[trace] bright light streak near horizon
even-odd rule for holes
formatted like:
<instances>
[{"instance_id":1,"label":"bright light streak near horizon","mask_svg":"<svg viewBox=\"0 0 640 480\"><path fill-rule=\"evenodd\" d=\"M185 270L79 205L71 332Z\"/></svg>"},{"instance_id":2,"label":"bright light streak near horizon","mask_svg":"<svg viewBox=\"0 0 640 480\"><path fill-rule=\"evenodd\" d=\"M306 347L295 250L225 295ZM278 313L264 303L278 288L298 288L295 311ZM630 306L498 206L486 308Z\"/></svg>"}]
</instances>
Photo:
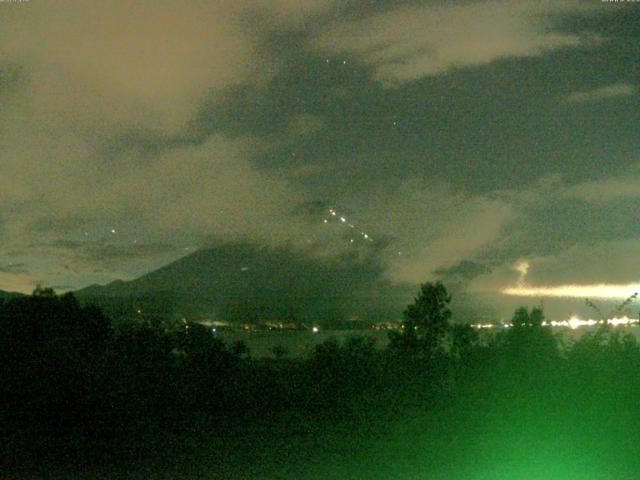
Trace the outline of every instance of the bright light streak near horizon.
<instances>
[{"instance_id":1,"label":"bright light streak near horizon","mask_svg":"<svg viewBox=\"0 0 640 480\"><path fill-rule=\"evenodd\" d=\"M640 283L623 285L609 284L577 285L563 285L552 287L536 287L520 286L501 289L501 293L512 296L537 297L587 298L614 299L625 299L640 291Z\"/></svg>"},{"instance_id":2,"label":"bright light streak near horizon","mask_svg":"<svg viewBox=\"0 0 640 480\"><path fill-rule=\"evenodd\" d=\"M640 283L635 283L623 285L609 284L573 285L574 284L566 285L539 287L526 286L525 280L530 268L530 264L527 260L522 260L513 265L513 269L520 274L515 287L510 287L500 290L500 293L512 296L535 297L585 298L614 299L625 299L630 297L640 291Z\"/></svg>"}]
</instances>

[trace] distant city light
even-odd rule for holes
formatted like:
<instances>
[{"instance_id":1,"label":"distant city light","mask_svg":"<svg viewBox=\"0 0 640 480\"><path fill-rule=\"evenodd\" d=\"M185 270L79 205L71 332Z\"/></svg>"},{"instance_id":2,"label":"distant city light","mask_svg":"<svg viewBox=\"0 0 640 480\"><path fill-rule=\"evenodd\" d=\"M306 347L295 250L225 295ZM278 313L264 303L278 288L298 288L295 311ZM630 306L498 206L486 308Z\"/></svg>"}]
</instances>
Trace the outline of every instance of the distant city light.
<instances>
[{"instance_id":1,"label":"distant city light","mask_svg":"<svg viewBox=\"0 0 640 480\"><path fill-rule=\"evenodd\" d=\"M573 316L567 320L557 321L545 321L541 324L544 326L569 328L573 330L583 327L592 327L600 324L604 324L605 320L600 320L600 321L592 319L583 320L576 316ZM632 326L640 324L640 319L633 319L626 316L621 317L616 317L606 320L606 324L610 325L614 327L619 326ZM490 329L499 327L504 328L509 328L513 326L511 323L503 323L499 324L489 323L477 323L470 326L477 329Z\"/></svg>"}]
</instances>

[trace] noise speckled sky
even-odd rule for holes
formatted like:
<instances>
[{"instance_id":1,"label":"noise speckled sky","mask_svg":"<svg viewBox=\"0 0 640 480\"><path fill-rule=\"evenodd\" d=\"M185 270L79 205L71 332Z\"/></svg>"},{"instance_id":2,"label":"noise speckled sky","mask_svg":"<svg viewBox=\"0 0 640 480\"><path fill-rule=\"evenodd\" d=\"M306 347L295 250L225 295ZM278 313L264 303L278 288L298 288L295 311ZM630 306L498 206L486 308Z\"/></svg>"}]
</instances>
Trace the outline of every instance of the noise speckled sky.
<instances>
[{"instance_id":1,"label":"noise speckled sky","mask_svg":"<svg viewBox=\"0 0 640 480\"><path fill-rule=\"evenodd\" d=\"M322 223L331 207L375 239L388 281L411 284L435 278L458 278L468 292L491 294L518 281L517 262L528 261L527 282L534 285L638 282L640 276L640 3L592 0L400 1L265 0L173 1L29 1L0 3L0 290L31 291L38 282L65 290L139 276L216 240L293 246L329 256L354 247L333 225Z\"/></svg>"}]
</instances>

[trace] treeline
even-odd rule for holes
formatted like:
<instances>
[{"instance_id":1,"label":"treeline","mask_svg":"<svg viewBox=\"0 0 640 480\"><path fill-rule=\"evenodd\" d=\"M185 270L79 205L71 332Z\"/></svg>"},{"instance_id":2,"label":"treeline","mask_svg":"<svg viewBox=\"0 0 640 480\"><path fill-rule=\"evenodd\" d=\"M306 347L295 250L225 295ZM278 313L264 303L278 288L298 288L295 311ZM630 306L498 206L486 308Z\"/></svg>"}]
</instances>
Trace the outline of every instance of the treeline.
<instances>
[{"instance_id":1,"label":"treeline","mask_svg":"<svg viewBox=\"0 0 640 480\"><path fill-rule=\"evenodd\" d=\"M563 421L567 432L581 424L575 411L590 412L592 422L604 419L607 411L625 412L625 422L640 422L640 350L633 335L604 326L573 341L564 340L542 324L544 315L541 309L519 309L515 314L512 328L485 337L466 325L450 325L450 297L442 283L426 283L404 313L403 330L393 333L386 349L377 348L372 338L354 337L341 343L332 339L320 345L306 358L290 358L275 350L273 358L253 359L244 344L226 345L202 325L179 322L172 324L152 321L114 322L96 308L80 306L72 294L57 296L52 290L37 289L32 296L16 298L0 304L0 389L3 466L39 462L85 464L115 455L121 460L127 446L149 438L150 432L172 435L194 435L204 428L218 435L241 435L251 425L287 425L356 423L383 427L412 411L475 420L485 415L537 415L551 422Z\"/></svg>"}]
</instances>

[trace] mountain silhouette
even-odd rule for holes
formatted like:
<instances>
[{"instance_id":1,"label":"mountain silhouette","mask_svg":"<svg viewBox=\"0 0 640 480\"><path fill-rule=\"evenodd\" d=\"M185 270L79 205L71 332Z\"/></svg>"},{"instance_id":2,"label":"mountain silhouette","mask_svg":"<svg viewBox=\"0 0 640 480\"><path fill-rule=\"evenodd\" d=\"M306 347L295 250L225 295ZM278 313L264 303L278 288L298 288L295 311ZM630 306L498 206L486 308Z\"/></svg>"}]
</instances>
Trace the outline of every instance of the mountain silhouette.
<instances>
[{"instance_id":1,"label":"mountain silhouette","mask_svg":"<svg viewBox=\"0 0 640 480\"><path fill-rule=\"evenodd\" d=\"M356 316L360 318L374 320L396 316L406 298L403 287L393 286L383 277L383 270L374 253L366 254L356 251L331 255L319 255L291 247L269 247L237 242L222 244L197 251L157 270L130 281L116 281L103 286L94 285L75 292L81 301L95 303L110 311L126 312L139 311L162 316L182 316L225 320L235 322L256 322L280 320L307 322L337 322Z\"/></svg>"},{"instance_id":2,"label":"mountain silhouette","mask_svg":"<svg viewBox=\"0 0 640 480\"><path fill-rule=\"evenodd\" d=\"M24 294L16 292L13 292L0 290L0 301L7 301L17 297L23 296Z\"/></svg>"}]
</instances>

